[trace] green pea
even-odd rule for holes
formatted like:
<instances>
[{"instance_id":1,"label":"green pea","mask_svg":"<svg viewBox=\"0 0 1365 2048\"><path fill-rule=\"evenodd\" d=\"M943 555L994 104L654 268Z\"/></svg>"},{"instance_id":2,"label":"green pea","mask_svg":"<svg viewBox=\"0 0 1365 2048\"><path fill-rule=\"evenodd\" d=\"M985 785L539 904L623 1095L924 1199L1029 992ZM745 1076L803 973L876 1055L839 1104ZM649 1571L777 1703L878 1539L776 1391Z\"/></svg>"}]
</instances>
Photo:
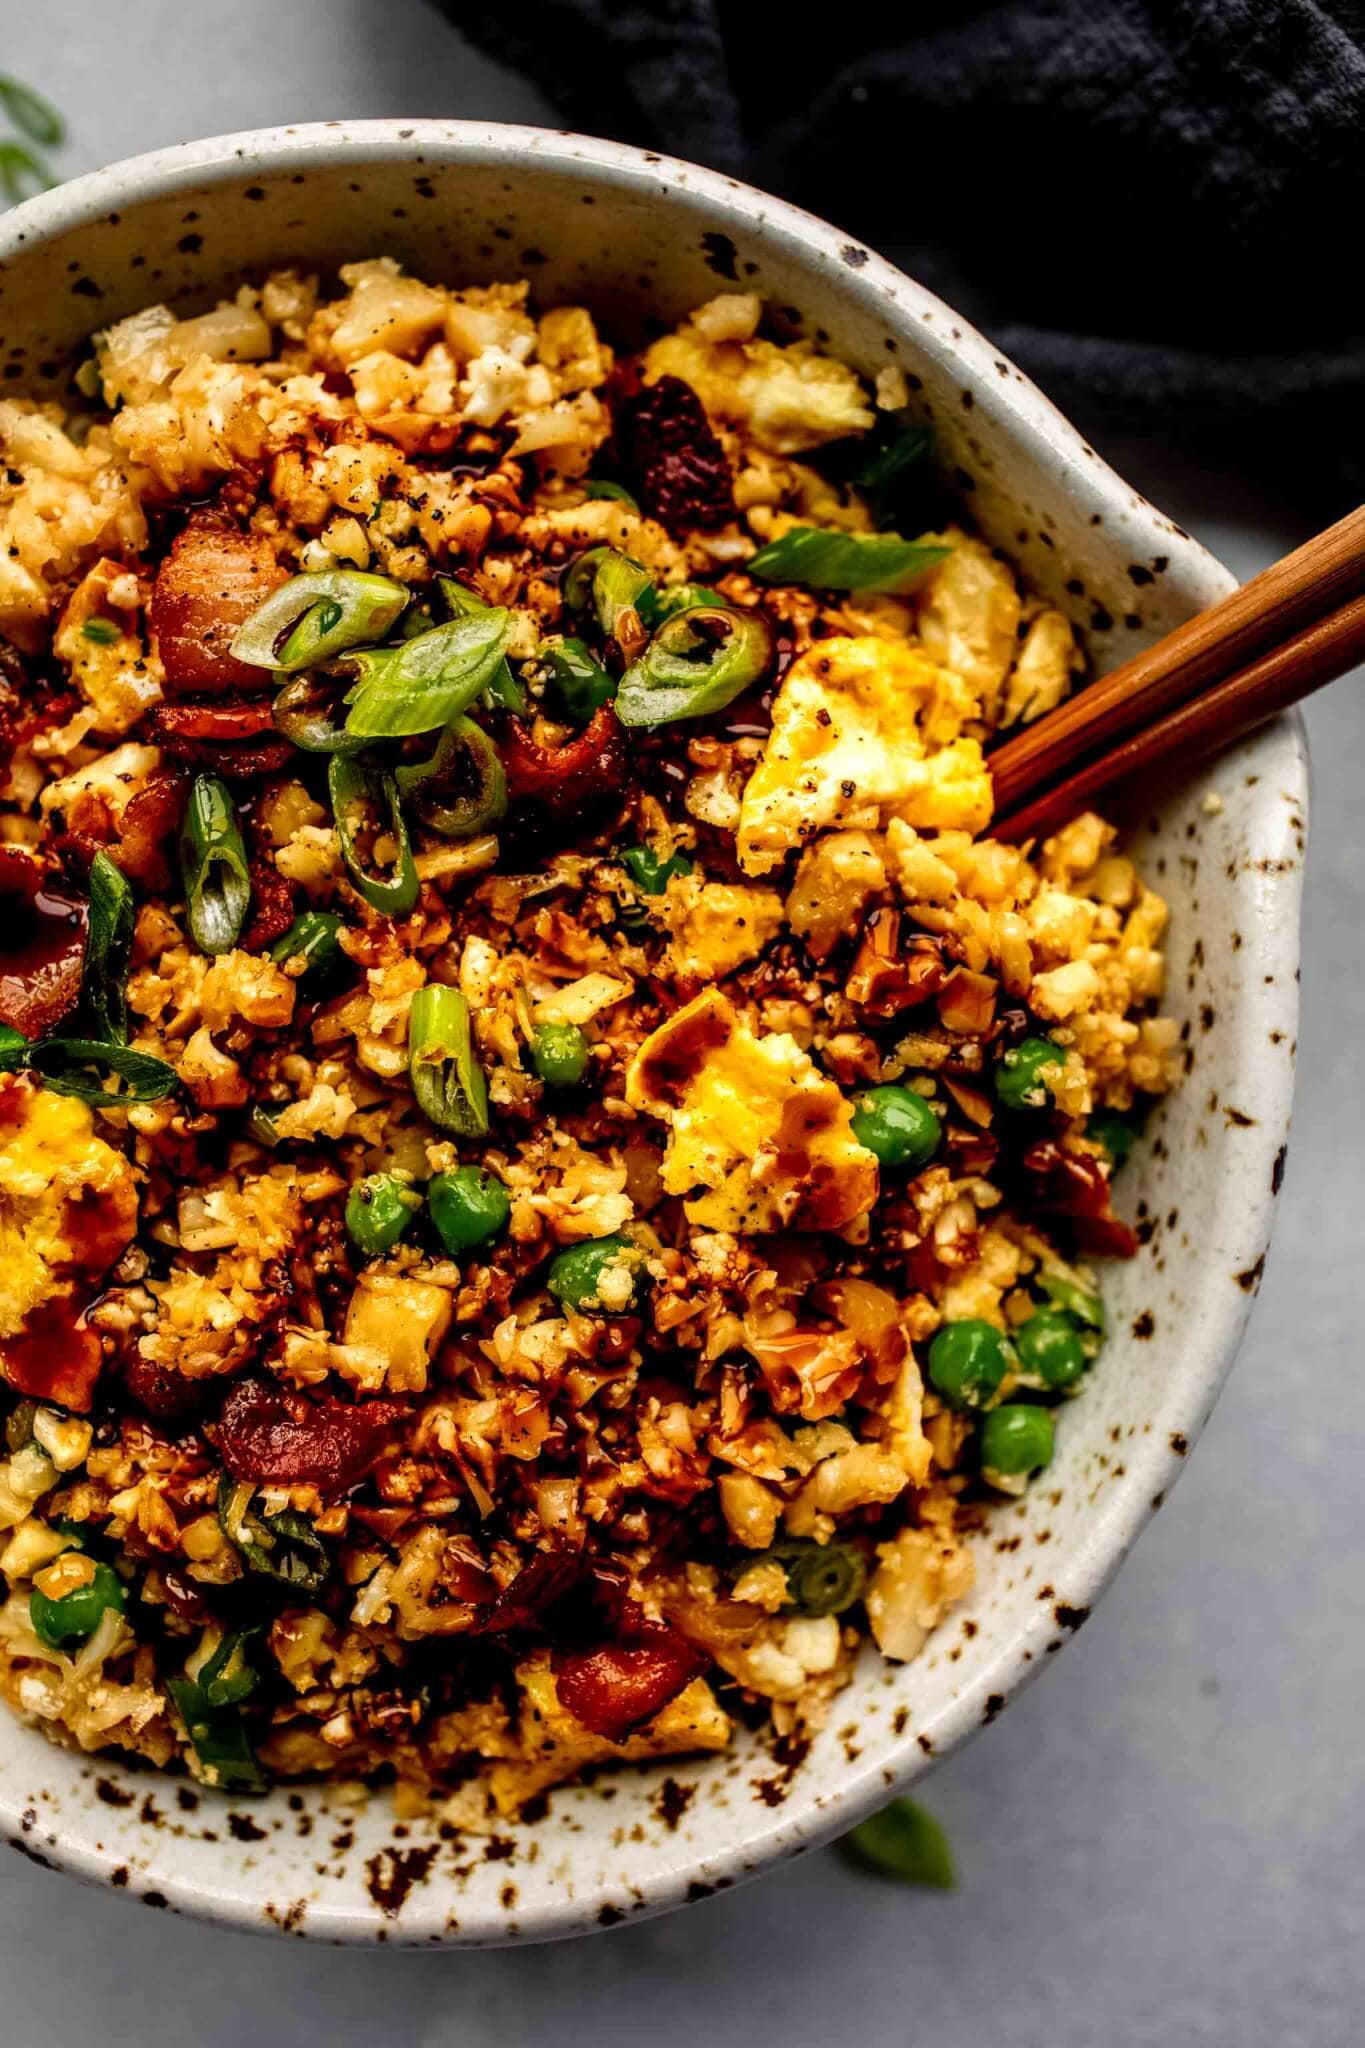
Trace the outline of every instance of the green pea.
<instances>
[{"instance_id":1,"label":"green pea","mask_svg":"<svg viewBox=\"0 0 1365 2048\"><path fill-rule=\"evenodd\" d=\"M1051 1412L1042 1406L1008 1402L986 1415L981 1428L980 1451L983 1470L987 1475L996 1474L1003 1478L1017 1478L1044 1468L1051 1462L1054 1450L1054 1427Z\"/></svg>"},{"instance_id":2,"label":"green pea","mask_svg":"<svg viewBox=\"0 0 1365 2048\"><path fill-rule=\"evenodd\" d=\"M539 1028L531 1049L532 1062L537 1075L551 1088L568 1088L581 1081L588 1065L590 1049L589 1041L580 1027L569 1024L548 1023Z\"/></svg>"},{"instance_id":3,"label":"green pea","mask_svg":"<svg viewBox=\"0 0 1365 2048\"><path fill-rule=\"evenodd\" d=\"M392 1248L406 1232L421 1204L421 1197L406 1182L391 1174L378 1173L367 1176L352 1187L346 1203L345 1220L347 1231L358 1249L368 1257L378 1256Z\"/></svg>"},{"instance_id":4,"label":"green pea","mask_svg":"<svg viewBox=\"0 0 1365 2048\"><path fill-rule=\"evenodd\" d=\"M35 1586L30 1596L30 1618L35 1633L50 1647L59 1648L85 1641L93 1635L106 1611L124 1612L126 1596L123 1585L109 1564L96 1563L91 1581L57 1598L50 1598Z\"/></svg>"},{"instance_id":5,"label":"green pea","mask_svg":"<svg viewBox=\"0 0 1365 2048\"><path fill-rule=\"evenodd\" d=\"M1027 1373L1051 1390L1062 1391L1078 1382L1086 1369L1087 1357L1080 1335L1070 1317L1057 1309L1040 1309L1014 1331L1013 1340L1022 1365Z\"/></svg>"},{"instance_id":6,"label":"green pea","mask_svg":"<svg viewBox=\"0 0 1365 2048\"><path fill-rule=\"evenodd\" d=\"M445 1248L453 1256L460 1256L499 1234L506 1227L510 1214L510 1201L503 1183L486 1169L465 1165L433 1177L427 1192L428 1212Z\"/></svg>"},{"instance_id":7,"label":"green pea","mask_svg":"<svg viewBox=\"0 0 1365 2048\"><path fill-rule=\"evenodd\" d=\"M995 1072L995 1088L998 1100L1005 1108L1018 1111L1045 1108L1051 1099L1049 1084L1044 1077L1044 1068L1061 1066L1065 1056L1049 1039L1030 1037L1005 1053Z\"/></svg>"},{"instance_id":8,"label":"green pea","mask_svg":"<svg viewBox=\"0 0 1365 2048\"><path fill-rule=\"evenodd\" d=\"M934 1155L942 1138L939 1120L923 1096L904 1086L884 1085L867 1090L856 1099L851 1127L858 1142L874 1154L882 1165L920 1170Z\"/></svg>"},{"instance_id":9,"label":"green pea","mask_svg":"<svg viewBox=\"0 0 1365 2048\"><path fill-rule=\"evenodd\" d=\"M666 860L662 860L649 847L633 846L622 850L619 857L622 866L641 891L648 895L661 895L665 893L668 881L675 875L686 875L693 871L693 863L685 854L675 853Z\"/></svg>"},{"instance_id":10,"label":"green pea","mask_svg":"<svg viewBox=\"0 0 1365 2048\"><path fill-rule=\"evenodd\" d=\"M581 1311L609 1314L623 1313L633 1306L643 1255L623 1237L614 1235L565 1248L552 1259L546 1281L549 1292L562 1304ZM628 1296L619 1275L624 1271L631 1283Z\"/></svg>"},{"instance_id":11,"label":"green pea","mask_svg":"<svg viewBox=\"0 0 1365 2048\"><path fill-rule=\"evenodd\" d=\"M1114 1110L1100 1109L1091 1116L1086 1125L1086 1135L1100 1145L1108 1154L1115 1170L1125 1164L1136 1140L1137 1132L1127 1117Z\"/></svg>"},{"instance_id":12,"label":"green pea","mask_svg":"<svg viewBox=\"0 0 1365 2048\"><path fill-rule=\"evenodd\" d=\"M929 1349L928 1364L930 1382L952 1408L983 1407L994 1396L1005 1376L1009 1361L1004 1338L994 1326L980 1319L964 1319L945 1323L936 1334Z\"/></svg>"}]
</instances>

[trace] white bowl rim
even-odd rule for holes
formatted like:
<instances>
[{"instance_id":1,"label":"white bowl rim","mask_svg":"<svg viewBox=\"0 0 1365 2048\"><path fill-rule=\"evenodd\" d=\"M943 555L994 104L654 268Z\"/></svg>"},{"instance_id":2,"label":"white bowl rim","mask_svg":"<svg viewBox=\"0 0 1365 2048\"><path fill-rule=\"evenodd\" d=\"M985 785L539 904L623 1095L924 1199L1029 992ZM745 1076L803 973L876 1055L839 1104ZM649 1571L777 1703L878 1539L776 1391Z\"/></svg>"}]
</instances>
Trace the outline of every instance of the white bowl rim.
<instances>
[{"instance_id":1,"label":"white bowl rim","mask_svg":"<svg viewBox=\"0 0 1365 2048\"><path fill-rule=\"evenodd\" d=\"M149 200L254 175L427 156L445 164L495 164L513 171L529 157L565 172L590 172L599 183L632 191L685 192L739 231L753 232L757 204L765 232L827 262L856 259L849 290L879 295L897 324L930 323L932 342L983 378L1003 362L1014 374L998 383L997 408L1009 416L1009 438L1064 465L1085 497L1124 511L1134 531L1170 558L1173 576L1206 604L1227 593L1237 580L1202 545L1145 501L1095 452L1053 403L960 314L853 237L809 212L722 173L642 148L568 130L509 123L393 117L374 120L337 119L234 132L157 149L77 177L0 215L0 266L32 246ZM1172 1428L1192 1447L1233 1362L1251 1307L1251 1291L1230 1290L1202 1333L1202 1370L1187 1374L1179 1400L1165 1402L1162 1432L1132 1449L1126 1483L1113 1492L1094 1539L1067 1561L1067 1599L1084 1609L1096 1601L1185 1465L1185 1449L1172 1446ZM631 1923L680 1905L698 1892L744 1882L785 1859L838 1837L928 1767L925 1754L910 1734L898 1775L850 1764L835 1793L790 1798L780 1812L766 1811L726 1848L653 1877L632 1904ZM598 1930L595 1896L565 1898L510 1931L495 1913L462 1915L457 1933L446 1929L444 1901L423 1911L417 1895L397 1925L374 1909L311 1908L300 1932L325 1941L480 1947L549 1940ZM1291 933L1295 970L1303 862L1293 823L1307 815L1308 763L1303 723L1296 712L1267 730L1260 744L1274 743L1281 839L1263 837L1265 921ZM1272 1169L1288 1135L1293 1065L1283 1065L1259 1097L1260 1116L1244 1155L1250 1193L1227 1254L1258 1274L1268 1245L1278 1183ZM934 1763L980 1730L983 1697L1010 1698L1055 1659L1043 1655L1055 1623L1040 1610L1035 1626L1015 1636L932 1723ZM140 1869L131 1897L148 1895L174 1910L248 1931L280 1931L263 1913L259 1887L225 1878L219 1890L176 1875L172 1846L164 1860ZM33 1829L33 1820L6 1801L0 1805L0 1835L27 1856L106 1886L125 1859L116 1848ZM1291 1038L1297 1019L1297 972L1280 976L1275 1018Z\"/></svg>"}]
</instances>

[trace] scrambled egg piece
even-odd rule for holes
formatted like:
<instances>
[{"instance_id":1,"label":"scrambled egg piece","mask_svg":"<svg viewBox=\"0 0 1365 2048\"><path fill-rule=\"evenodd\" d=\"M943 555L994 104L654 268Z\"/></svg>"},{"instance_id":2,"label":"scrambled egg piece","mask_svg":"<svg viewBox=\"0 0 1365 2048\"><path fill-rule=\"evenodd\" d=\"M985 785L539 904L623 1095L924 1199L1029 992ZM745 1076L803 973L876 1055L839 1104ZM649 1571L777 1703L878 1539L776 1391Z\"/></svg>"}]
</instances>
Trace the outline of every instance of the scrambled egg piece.
<instances>
[{"instance_id":1,"label":"scrambled egg piece","mask_svg":"<svg viewBox=\"0 0 1365 2048\"><path fill-rule=\"evenodd\" d=\"M771 734L743 794L737 840L740 866L755 875L777 867L790 851L831 827L874 829L894 818L918 827L984 830L992 814L992 785L978 741L960 736L962 725L977 712L976 698L956 672L939 666L916 648L872 635L821 640L793 663L774 702Z\"/></svg>"},{"instance_id":2,"label":"scrambled egg piece","mask_svg":"<svg viewBox=\"0 0 1365 2048\"><path fill-rule=\"evenodd\" d=\"M95 1134L92 1111L74 1098L57 1095L6 1075L0 1083L0 1339L17 1334L30 1311L45 1301L57 1276L68 1271L104 1272L131 1240L136 1223L137 1199L131 1169L119 1154Z\"/></svg>"},{"instance_id":3,"label":"scrambled egg piece","mask_svg":"<svg viewBox=\"0 0 1365 2048\"><path fill-rule=\"evenodd\" d=\"M137 578L114 559L101 559L93 566L70 597L54 637L54 653L64 663L91 712L91 726L102 735L119 736L134 726L161 697L163 675L159 659L145 649L137 628L137 613L145 595Z\"/></svg>"},{"instance_id":4,"label":"scrambled egg piece","mask_svg":"<svg viewBox=\"0 0 1365 2048\"><path fill-rule=\"evenodd\" d=\"M875 419L859 380L850 367L818 353L806 341L783 346L753 337L760 304L752 294L726 294L698 309L677 331L653 343L644 359L645 382L670 374L691 385L713 422L745 427L759 448L778 456L797 454L869 428Z\"/></svg>"},{"instance_id":5,"label":"scrambled egg piece","mask_svg":"<svg viewBox=\"0 0 1365 2048\"><path fill-rule=\"evenodd\" d=\"M670 878L660 912L671 933L668 965L675 976L705 980L719 980L757 956L782 928L783 901L773 888L705 881L693 874Z\"/></svg>"},{"instance_id":6,"label":"scrambled egg piece","mask_svg":"<svg viewBox=\"0 0 1365 2048\"><path fill-rule=\"evenodd\" d=\"M963 679L991 723L997 722L1002 692L1015 656L1022 605L1010 571L983 543L952 527L938 537L952 552L916 586L914 600L919 638L928 655Z\"/></svg>"},{"instance_id":7,"label":"scrambled egg piece","mask_svg":"<svg viewBox=\"0 0 1365 2048\"><path fill-rule=\"evenodd\" d=\"M489 1774L490 1793L499 1812L514 1815L533 1795L580 1773L592 1763L646 1760L655 1756L720 1751L728 1746L732 1723L704 1679L695 1679L651 1720L617 1743L586 1729L560 1702L548 1652L539 1652L518 1667L516 1674L523 1704L517 1733L521 1756L494 1764Z\"/></svg>"},{"instance_id":8,"label":"scrambled egg piece","mask_svg":"<svg viewBox=\"0 0 1365 2048\"><path fill-rule=\"evenodd\" d=\"M13 1076L0 1076L0 1373L23 1392L54 1398L71 1407L86 1407L101 1362L98 1341L77 1322L85 1302L76 1300L76 1280L101 1276L130 1243L137 1223L137 1194L132 1171L122 1156L95 1134L92 1111L76 1099L58 1095Z\"/></svg>"},{"instance_id":9,"label":"scrambled egg piece","mask_svg":"<svg viewBox=\"0 0 1365 2048\"><path fill-rule=\"evenodd\" d=\"M852 1107L787 1033L756 1036L720 991L709 989L674 1014L641 1045L627 1072L626 1100L669 1124L671 1135L660 1178L672 1195L703 1189L684 1205L688 1220L705 1228L724 1231L841 1230L873 1206L878 1190L877 1160L851 1134Z\"/></svg>"}]
</instances>

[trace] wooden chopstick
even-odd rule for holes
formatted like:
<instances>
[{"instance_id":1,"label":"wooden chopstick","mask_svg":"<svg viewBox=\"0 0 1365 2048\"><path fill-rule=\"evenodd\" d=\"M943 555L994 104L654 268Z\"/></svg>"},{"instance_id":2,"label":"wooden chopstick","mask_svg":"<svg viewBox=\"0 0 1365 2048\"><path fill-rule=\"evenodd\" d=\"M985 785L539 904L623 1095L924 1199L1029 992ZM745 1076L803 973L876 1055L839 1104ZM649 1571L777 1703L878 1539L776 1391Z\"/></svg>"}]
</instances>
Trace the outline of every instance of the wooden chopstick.
<instances>
[{"instance_id":1,"label":"wooden chopstick","mask_svg":"<svg viewBox=\"0 0 1365 2048\"><path fill-rule=\"evenodd\" d=\"M1162 767L1199 758L1218 749L1365 660L1365 595L1364 591L1149 726L992 823L991 836L1015 842L1043 835L1087 808L1104 792L1140 793L1146 778Z\"/></svg>"},{"instance_id":2,"label":"wooden chopstick","mask_svg":"<svg viewBox=\"0 0 1365 2048\"><path fill-rule=\"evenodd\" d=\"M1152 730L1170 713L1262 656L1293 642L1312 623L1335 613L1365 588L1365 509L1364 505L1118 669L1090 685L995 750L990 757L998 813L1010 818L1100 756L1109 757L1131 737ZM1293 691L1284 704L1307 692Z\"/></svg>"}]
</instances>

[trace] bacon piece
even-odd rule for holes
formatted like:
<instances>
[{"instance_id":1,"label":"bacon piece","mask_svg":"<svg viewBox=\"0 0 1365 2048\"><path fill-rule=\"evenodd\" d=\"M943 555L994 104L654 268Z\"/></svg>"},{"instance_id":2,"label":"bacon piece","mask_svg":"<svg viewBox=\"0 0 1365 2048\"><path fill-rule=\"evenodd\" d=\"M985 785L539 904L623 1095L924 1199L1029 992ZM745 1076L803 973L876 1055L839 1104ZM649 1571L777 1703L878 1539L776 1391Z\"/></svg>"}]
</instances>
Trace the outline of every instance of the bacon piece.
<instances>
[{"instance_id":1,"label":"bacon piece","mask_svg":"<svg viewBox=\"0 0 1365 2048\"><path fill-rule=\"evenodd\" d=\"M159 1421L175 1421L185 1419L203 1406L212 1386L212 1380L192 1379L168 1366L149 1361L134 1352L123 1368L124 1382L130 1399L146 1414Z\"/></svg>"},{"instance_id":2,"label":"bacon piece","mask_svg":"<svg viewBox=\"0 0 1365 2048\"><path fill-rule=\"evenodd\" d=\"M668 1625L639 1620L629 1626L629 1639L586 1651L563 1654L554 1661L559 1702L589 1730L613 1742L623 1742L633 1728L655 1716L707 1667L708 1658Z\"/></svg>"},{"instance_id":3,"label":"bacon piece","mask_svg":"<svg viewBox=\"0 0 1365 2048\"><path fill-rule=\"evenodd\" d=\"M0 960L0 1019L33 1040L46 1035L79 999L87 920L87 905L59 888L41 863L16 846L0 846L0 916L4 920L5 938Z\"/></svg>"},{"instance_id":4,"label":"bacon piece","mask_svg":"<svg viewBox=\"0 0 1365 2048\"><path fill-rule=\"evenodd\" d=\"M627 791L628 752L624 734L610 705L602 705L581 733L557 749L537 745L525 723L511 719L501 751L510 798L534 805L558 824L572 828L610 799L622 799Z\"/></svg>"},{"instance_id":5,"label":"bacon piece","mask_svg":"<svg viewBox=\"0 0 1365 2048\"><path fill-rule=\"evenodd\" d=\"M617 415L625 465L637 481L641 507L675 534L691 529L714 530L735 517L733 483L728 460L696 392L684 380L665 374L642 388L620 406Z\"/></svg>"},{"instance_id":6,"label":"bacon piece","mask_svg":"<svg viewBox=\"0 0 1365 2048\"><path fill-rule=\"evenodd\" d=\"M316 1486L324 1494L341 1492L358 1481L385 1452L392 1427L407 1411L402 1403L379 1400L353 1405L332 1399L314 1403L255 1379L237 1383L226 1398L217 1428L219 1446L227 1469L236 1479Z\"/></svg>"},{"instance_id":7,"label":"bacon piece","mask_svg":"<svg viewBox=\"0 0 1365 2048\"><path fill-rule=\"evenodd\" d=\"M237 661L228 650L235 633L287 575L264 538L244 532L211 512L193 514L158 570L149 609L149 621L165 671L168 694L193 693L216 694L239 689L262 691L273 686L272 672Z\"/></svg>"},{"instance_id":8,"label":"bacon piece","mask_svg":"<svg viewBox=\"0 0 1365 2048\"><path fill-rule=\"evenodd\" d=\"M541 1551L532 1556L508 1585L501 1589L479 1625L479 1633L497 1635L533 1628L542 1622L548 1611L585 1586L588 1566L580 1553L564 1551Z\"/></svg>"},{"instance_id":9,"label":"bacon piece","mask_svg":"<svg viewBox=\"0 0 1365 2048\"><path fill-rule=\"evenodd\" d=\"M1110 1184L1101 1162L1092 1155L1068 1151L1052 1137L1038 1141L1024 1154L1020 1165L1033 1181L1027 1198L1032 1209L1056 1214L1069 1220L1078 1248L1087 1255L1126 1258L1134 1256L1140 1244L1135 1232L1112 1213Z\"/></svg>"},{"instance_id":10,"label":"bacon piece","mask_svg":"<svg viewBox=\"0 0 1365 2048\"><path fill-rule=\"evenodd\" d=\"M231 779L245 779L281 770L293 755L292 743L275 732L269 703L236 701L229 703L187 703L158 705L148 718L156 740L178 760L209 769Z\"/></svg>"},{"instance_id":11,"label":"bacon piece","mask_svg":"<svg viewBox=\"0 0 1365 2048\"><path fill-rule=\"evenodd\" d=\"M53 1294L29 1312L20 1331L0 1344L0 1372L10 1388L25 1396L54 1403L80 1413L89 1409L102 1366L102 1344L97 1334L89 1328L71 1290L63 1290Z\"/></svg>"},{"instance_id":12,"label":"bacon piece","mask_svg":"<svg viewBox=\"0 0 1365 2048\"><path fill-rule=\"evenodd\" d=\"M296 890L269 860L254 850L248 861L254 915L240 942L245 951L263 952L287 931L294 922L297 898Z\"/></svg>"},{"instance_id":13,"label":"bacon piece","mask_svg":"<svg viewBox=\"0 0 1365 2048\"><path fill-rule=\"evenodd\" d=\"M126 876L153 893L168 888L174 875L166 846L178 829L183 812L189 782L180 772L170 771L153 776L128 802L120 822L119 838L111 854Z\"/></svg>"}]
</instances>

